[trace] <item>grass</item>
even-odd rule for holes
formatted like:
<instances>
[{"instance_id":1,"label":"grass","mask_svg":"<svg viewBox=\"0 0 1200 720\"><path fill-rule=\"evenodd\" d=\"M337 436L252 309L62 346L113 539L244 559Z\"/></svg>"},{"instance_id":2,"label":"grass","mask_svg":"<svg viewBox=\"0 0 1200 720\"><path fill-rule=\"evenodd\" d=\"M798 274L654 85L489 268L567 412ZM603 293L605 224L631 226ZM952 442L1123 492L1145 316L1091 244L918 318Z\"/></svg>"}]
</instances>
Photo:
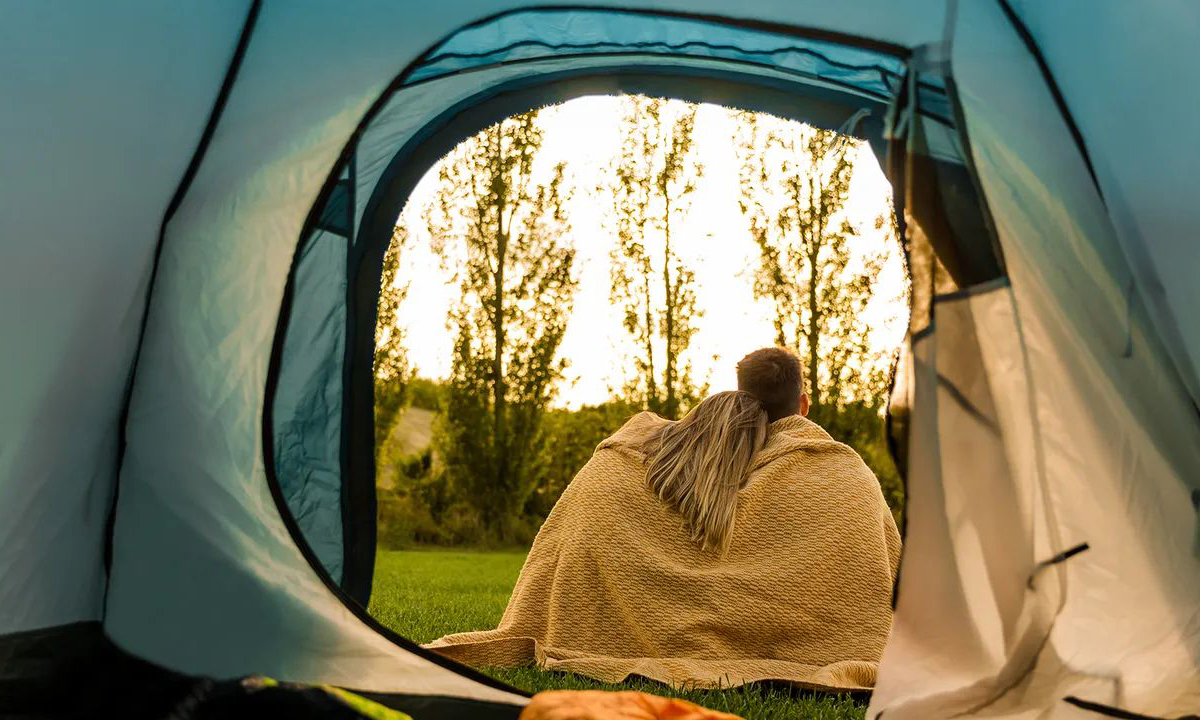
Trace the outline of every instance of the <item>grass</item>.
<instances>
[{"instance_id":1,"label":"grass","mask_svg":"<svg viewBox=\"0 0 1200 720\"><path fill-rule=\"evenodd\" d=\"M498 623L523 562L525 552L486 552L434 550L398 551L379 550L370 613L382 623L414 641L424 643L450 633L493 628ZM483 668L484 672L528 692L562 689L639 690L656 694L681 697L707 707L739 715L750 720L862 720L866 705L854 698L799 691L786 686L757 684L726 690L676 691L659 683L638 679L614 685L601 683L579 675L548 672L532 666L519 668Z\"/></svg>"}]
</instances>

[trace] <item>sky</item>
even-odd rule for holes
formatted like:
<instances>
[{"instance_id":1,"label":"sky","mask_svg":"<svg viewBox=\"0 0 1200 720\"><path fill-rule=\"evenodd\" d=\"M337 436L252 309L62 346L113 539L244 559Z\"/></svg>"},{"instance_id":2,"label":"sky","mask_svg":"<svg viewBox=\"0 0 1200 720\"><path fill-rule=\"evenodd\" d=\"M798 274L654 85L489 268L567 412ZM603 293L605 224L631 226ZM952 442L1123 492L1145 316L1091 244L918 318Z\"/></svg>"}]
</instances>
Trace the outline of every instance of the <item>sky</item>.
<instances>
[{"instance_id":1,"label":"sky","mask_svg":"<svg viewBox=\"0 0 1200 720\"><path fill-rule=\"evenodd\" d=\"M621 109L618 97L589 95L540 111L544 141L534 172L535 181L558 162L566 162L568 182L575 182L576 190L569 211L579 284L568 328L559 353L569 364L553 405L572 408L607 401L631 371L624 359L633 353L632 342L621 325L621 311L610 304L609 254L614 244L613 231L605 221L605 208L611 207L612 197L596 193L595 184L620 147ZM752 288L758 253L739 206L739 163L732 140L735 129L727 108L702 103L698 109L694 132L694 148L705 168L681 227L671 229L679 256L695 271L697 304L703 313L687 354L696 380L709 383L711 392L735 389L734 363L748 352L775 343L769 303L754 299ZM446 327L447 310L460 292L429 247L430 239L420 211L437 189L437 166L419 182L401 216L409 229L409 248L402 254L398 282L409 283L409 292L399 312L411 364L420 377L442 378L448 373L452 338ZM850 222L860 228L861 252L887 254L874 297L862 320L870 325L872 345L890 352L901 343L908 314L902 303L904 271L899 249L874 222L887 208L891 189L870 149L862 142L855 149L855 168L846 209Z\"/></svg>"}]
</instances>

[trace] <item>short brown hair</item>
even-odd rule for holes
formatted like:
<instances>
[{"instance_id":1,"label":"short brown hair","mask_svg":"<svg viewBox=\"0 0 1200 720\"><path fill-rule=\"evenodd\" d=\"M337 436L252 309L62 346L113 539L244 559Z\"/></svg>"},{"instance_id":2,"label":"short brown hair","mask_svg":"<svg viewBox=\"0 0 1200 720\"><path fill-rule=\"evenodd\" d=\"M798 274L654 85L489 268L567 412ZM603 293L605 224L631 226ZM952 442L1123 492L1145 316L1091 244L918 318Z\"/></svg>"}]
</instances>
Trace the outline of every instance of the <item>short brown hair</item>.
<instances>
[{"instance_id":1,"label":"short brown hair","mask_svg":"<svg viewBox=\"0 0 1200 720\"><path fill-rule=\"evenodd\" d=\"M768 415L768 420L772 421L798 413L803 385L803 373L799 359L794 353L784 347L770 347L757 350L745 356L736 366L738 389L753 395L761 402Z\"/></svg>"}]
</instances>

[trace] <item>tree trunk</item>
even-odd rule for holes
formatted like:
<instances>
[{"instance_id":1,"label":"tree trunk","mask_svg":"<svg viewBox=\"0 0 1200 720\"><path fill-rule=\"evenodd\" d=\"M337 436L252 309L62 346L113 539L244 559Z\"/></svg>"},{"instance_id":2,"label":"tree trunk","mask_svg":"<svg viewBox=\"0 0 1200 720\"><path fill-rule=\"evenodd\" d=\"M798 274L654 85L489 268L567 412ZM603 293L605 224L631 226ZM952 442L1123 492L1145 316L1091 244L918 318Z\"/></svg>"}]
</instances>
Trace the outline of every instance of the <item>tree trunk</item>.
<instances>
[{"instance_id":1,"label":"tree trunk","mask_svg":"<svg viewBox=\"0 0 1200 720\"><path fill-rule=\"evenodd\" d=\"M665 399L663 408L665 416L674 420L678 413L677 389L675 379L676 357L674 301L672 293L670 262L671 257L670 218L670 200L665 182L661 189L664 199L664 262L663 266L665 326L664 330L666 351L664 373Z\"/></svg>"},{"instance_id":2,"label":"tree trunk","mask_svg":"<svg viewBox=\"0 0 1200 720\"><path fill-rule=\"evenodd\" d=\"M647 409L657 412L661 409L658 399L658 394L653 355L653 321L649 272L646 272L643 277L645 304L645 312L644 316L645 328L646 376Z\"/></svg>"},{"instance_id":3,"label":"tree trunk","mask_svg":"<svg viewBox=\"0 0 1200 720\"><path fill-rule=\"evenodd\" d=\"M492 327L494 345L491 371L493 382L493 447L496 454L495 478L496 488L508 490L509 472L509 451L506 434L507 409L506 402L507 389L504 375L503 354L505 345L504 304L505 267L510 228L505 224L504 213L506 207L507 183L506 177L501 183L502 187L497 200L497 241L496 264L493 274L494 291ZM496 515L491 513L485 520L486 525L494 526ZM504 163L501 155L497 172L503 173ZM498 155L502 152L498 147Z\"/></svg>"}]
</instances>

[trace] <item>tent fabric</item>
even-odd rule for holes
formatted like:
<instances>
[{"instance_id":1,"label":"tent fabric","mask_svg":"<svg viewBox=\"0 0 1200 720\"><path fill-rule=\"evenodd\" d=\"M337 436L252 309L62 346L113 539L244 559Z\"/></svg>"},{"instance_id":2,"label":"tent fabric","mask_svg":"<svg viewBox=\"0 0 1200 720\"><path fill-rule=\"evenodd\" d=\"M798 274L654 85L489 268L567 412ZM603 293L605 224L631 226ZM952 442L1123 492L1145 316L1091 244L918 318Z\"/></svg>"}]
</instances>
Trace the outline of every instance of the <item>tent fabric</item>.
<instances>
[{"instance_id":1,"label":"tent fabric","mask_svg":"<svg viewBox=\"0 0 1200 720\"><path fill-rule=\"evenodd\" d=\"M1061 698L1074 695L1153 716L1180 716L1198 706L1197 651L1200 647L1186 599L1199 592L1194 545L1196 518L1188 500L1198 463L1196 414L1138 295L1129 292L1129 275L1103 205L1034 62L1014 32L1000 23L999 8L987 2L961 6L952 63L980 176L993 211L1010 276L1021 357L986 373L992 396L1010 403L1023 396L1002 436L1015 478L1030 480L1047 499L1041 520L1031 514L1035 557L1045 560L1086 541L1090 549L1050 568L1022 602L985 593L967 605L974 627L994 626L992 645L970 646L974 633L936 634L919 622L933 593L922 593L918 574L932 559L911 544L902 569L896 619L870 712L904 719L986 711L1000 717L1018 716L1023 708L1061 708ZM974 525L975 540L951 544L960 556L973 547L999 547L1012 539L987 541L987 526L960 513L947 515L961 533ZM1040 638L1024 638L1012 618L1044 618ZM945 453L960 453L974 445L952 446L952 434L932 433ZM932 657L955 658L955 674L940 673ZM980 354L990 362L1002 359L1009 348L1005 343ZM921 543L920 517L910 518L910 543ZM959 570L996 566L964 555ZM980 340L997 343L1013 333L988 332ZM1057 584L1061 590L1039 602L1034 595ZM909 466L915 478L932 483L930 474ZM913 513L931 510L914 496ZM935 414L915 414L930 423Z\"/></svg>"},{"instance_id":2,"label":"tent fabric","mask_svg":"<svg viewBox=\"0 0 1200 720\"><path fill-rule=\"evenodd\" d=\"M283 349L284 359L274 399L273 419L275 468L287 505L308 542L335 582L341 584L344 559L341 462L343 359L345 349L346 269L349 238L332 233L318 232L306 242L297 263L296 291Z\"/></svg>"},{"instance_id":3,"label":"tent fabric","mask_svg":"<svg viewBox=\"0 0 1200 720\"><path fill-rule=\"evenodd\" d=\"M519 703L522 697L451 672L403 648L362 621L315 572L286 529L263 474L261 419L266 370L283 286L305 217L350 131L406 57L393 32L398 22L367 22L334 6L307 7L266 3L221 122L226 130L215 135L190 191L169 225L130 409L127 450L122 472L105 629L117 643L137 654L181 670L227 677L260 671L299 682L329 682L369 691L409 690ZM329 32L357 34L359 55L344 53L340 73L328 72L329 58L310 53Z\"/></svg>"},{"instance_id":4,"label":"tent fabric","mask_svg":"<svg viewBox=\"0 0 1200 720\"><path fill-rule=\"evenodd\" d=\"M703 20L655 17L611 11L561 10L548 9L514 13L458 32L423 58L423 62L409 73L407 83L414 83L490 64L507 63L564 55L636 53L662 55L671 60L689 56L709 57L770 67L836 83L884 100L892 95L904 69L903 58L848 46L747 29L719 25Z\"/></svg>"},{"instance_id":5,"label":"tent fabric","mask_svg":"<svg viewBox=\"0 0 1200 720\"><path fill-rule=\"evenodd\" d=\"M241 67L190 185L166 228L152 292L150 278L160 226L199 143L251 3L19 4L4 8L0 31L0 178L0 321L4 399L0 406L0 636L101 618L106 633L124 649L173 669L225 678L260 672L295 681L520 704L523 697L431 658L378 628L350 605L318 556L338 553L308 540L273 495L264 452L281 445L262 420L287 405L268 406L265 390L284 293L308 217L319 210L354 142L373 149L354 191L358 219L402 146L472 105L561 71L562 80L664 66L691 78L732 78L730 57L673 58L661 43L644 56L517 59L539 39L561 43L571 24L556 29L522 0L439 3L264 1ZM1192 610L1200 581L1194 496L1200 474L1200 330L1187 320L1200 292L1191 277L1200 260L1190 229L1200 224L1190 168L1200 123L1196 54L1200 9L1185 0L1135 5L1103 0L1087 7L1016 0L798 2L625 0L609 22L588 27L603 36L639 12L662 27L746 38L799 28L805 41L862 50L944 68L954 80L972 165L992 215L1009 282L933 301L931 333L914 341L910 545L902 566L896 620L868 716L894 718L980 713L995 717L1070 717L1067 696L1148 715L1179 716L1200 707L1200 636ZM983 486L960 470L976 448L1008 463ZM384 92L426 52L426 81L393 95ZM982 491L1011 519L1001 527L976 511ZM111 573L104 574L105 525L116 493ZM756 77L799 88L795 74L754 65ZM333 468L331 428L300 423L324 442L323 461ZM299 385L312 400L328 376L315 366ZM925 632L930 617L942 612L961 633ZM311 317L335 317L336 306L312 295ZM944 676L929 672L938 657L959 660ZM1037 571L1032 589L1015 591L1012 582ZM573 3L581 17L611 3ZM1084 542L1089 550L1036 570ZM939 132L950 158L956 134ZM337 538L332 520L317 534Z\"/></svg>"},{"instance_id":6,"label":"tent fabric","mask_svg":"<svg viewBox=\"0 0 1200 720\"><path fill-rule=\"evenodd\" d=\"M1200 246L1193 241L1200 216L1193 185L1179 180L1193 176L1197 154L1193 140L1200 135L1200 86L1193 75L1200 58L1195 38L1200 37L1200 5L1186 0L1133 4L1106 0L1079 14L1060 4L1016 0L1011 4L1040 50L1063 93L1085 143L1103 193L1103 199L1140 290L1153 312L1152 317L1193 397L1200 405L1200 326L1190 320L1189 309L1200 303L1200 285L1194 281L1194 269L1200 261ZM1131 123L1147 122L1148 132L1136 132ZM1067 22L1072 23L1073 32L1061 32Z\"/></svg>"},{"instance_id":7,"label":"tent fabric","mask_svg":"<svg viewBox=\"0 0 1200 720\"><path fill-rule=\"evenodd\" d=\"M6 5L0 15L0 188L0 240L4 247L0 267L0 364L0 556L0 634L101 617L105 582L103 552L118 449L118 423L139 331L151 259L165 208L196 147L246 14L245 3L191 3L187 10L137 2L105 7L84 3Z\"/></svg>"}]
</instances>

